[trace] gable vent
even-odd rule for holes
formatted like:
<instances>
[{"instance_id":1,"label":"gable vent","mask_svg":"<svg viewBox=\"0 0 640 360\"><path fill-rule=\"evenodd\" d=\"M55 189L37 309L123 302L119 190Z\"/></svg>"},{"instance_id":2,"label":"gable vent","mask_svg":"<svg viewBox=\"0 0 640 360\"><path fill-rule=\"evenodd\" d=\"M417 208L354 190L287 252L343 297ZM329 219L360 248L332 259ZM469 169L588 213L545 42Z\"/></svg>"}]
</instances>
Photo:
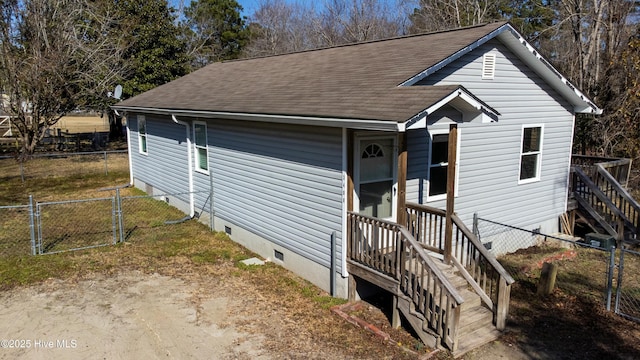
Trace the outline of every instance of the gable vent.
<instances>
[{"instance_id":1,"label":"gable vent","mask_svg":"<svg viewBox=\"0 0 640 360\"><path fill-rule=\"evenodd\" d=\"M482 79L494 79L495 71L496 59L496 55L494 54L484 54L483 58Z\"/></svg>"}]
</instances>

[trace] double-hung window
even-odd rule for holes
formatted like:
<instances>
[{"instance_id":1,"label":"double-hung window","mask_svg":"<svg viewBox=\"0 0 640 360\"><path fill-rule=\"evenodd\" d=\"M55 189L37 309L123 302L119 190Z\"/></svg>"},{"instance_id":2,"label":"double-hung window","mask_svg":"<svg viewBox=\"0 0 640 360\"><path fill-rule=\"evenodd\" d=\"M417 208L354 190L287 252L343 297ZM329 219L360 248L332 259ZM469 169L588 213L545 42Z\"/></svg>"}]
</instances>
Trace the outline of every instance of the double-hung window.
<instances>
[{"instance_id":1,"label":"double-hung window","mask_svg":"<svg viewBox=\"0 0 640 360\"><path fill-rule=\"evenodd\" d=\"M522 130L522 139L520 161L520 168L519 183L523 183L532 182L540 180L541 164L542 148L543 126L539 125L532 126L524 126Z\"/></svg>"},{"instance_id":2,"label":"double-hung window","mask_svg":"<svg viewBox=\"0 0 640 360\"><path fill-rule=\"evenodd\" d=\"M449 129L441 129L439 130L430 130L430 139L428 171L428 180L427 201L434 201L446 199L447 193L448 170L449 166ZM460 137L460 129L458 129L458 141L456 145L456 176L454 180L456 185L455 197L457 195L458 172L457 170L459 161Z\"/></svg>"},{"instance_id":3,"label":"double-hung window","mask_svg":"<svg viewBox=\"0 0 640 360\"><path fill-rule=\"evenodd\" d=\"M208 172L208 159L207 136L207 128L206 123L202 122L194 122L194 134L195 160L195 164L196 170L204 172Z\"/></svg>"},{"instance_id":4,"label":"double-hung window","mask_svg":"<svg viewBox=\"0 0 640 360\"><path fill-rule=\"evenodd\" d=\"M148 154L147 147L147 139L146 120L144 115L138 115L137 117L138 129L139 151L142 154Z\"/></svg>"}]
</instances>

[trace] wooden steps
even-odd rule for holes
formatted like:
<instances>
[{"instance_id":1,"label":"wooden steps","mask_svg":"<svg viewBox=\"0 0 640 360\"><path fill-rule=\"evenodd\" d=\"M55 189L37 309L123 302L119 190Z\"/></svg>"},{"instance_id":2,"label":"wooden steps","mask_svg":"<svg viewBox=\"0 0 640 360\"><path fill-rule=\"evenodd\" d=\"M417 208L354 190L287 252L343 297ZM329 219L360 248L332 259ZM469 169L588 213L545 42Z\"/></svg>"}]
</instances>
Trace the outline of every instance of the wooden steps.
<instances>
[{"instance_id":1,"label":"wooden steps","mask_svg":"<svg viewBox=\"0 0 640 360\"><path fill-rule=\"evenodd\" d=\"M493 323L493 312L482 303L480 296L473 291L465 279L459 275L457 269L453 266L444 264L441 260L436 259L435 263L464 300L461 306L459 326L455 345L452 353L454 357L458 357L478 347L498 338L501 334ZM415 311L415 307L411 299L398 296L398 308L424 344L430 347L438 347L441 340L427 327L423 315ZM436 298L440 294L431 294ZM408 262L406 266L410 266L412 262Z\"/></svg>"}]
</instances>

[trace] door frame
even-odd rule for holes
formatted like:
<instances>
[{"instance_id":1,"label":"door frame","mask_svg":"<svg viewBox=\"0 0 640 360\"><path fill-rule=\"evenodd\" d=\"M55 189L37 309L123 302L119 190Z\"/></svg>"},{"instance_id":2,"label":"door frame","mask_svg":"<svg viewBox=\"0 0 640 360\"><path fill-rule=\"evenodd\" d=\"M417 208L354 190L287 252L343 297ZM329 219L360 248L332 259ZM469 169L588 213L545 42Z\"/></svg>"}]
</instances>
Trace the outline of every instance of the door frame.
<instances>
[{"instance_id":1,"label":"door frame","mask_svg":"<svg viewBox=\"0 0 640 360\"><path fill-rule=\"evenodd\" d=\"M353 152L353 193L353 211L357 213L360 211L360 199L359 195L360 183L360 178L361 142L371 140L392 140L393 146L392 154L390 154L392 163L392 187L391 192L392 196L391 203L391 218L383 218L386 220L396 222L397 218L398 181L398 137L396 133L379 133L363 132L363 133L354 133Z\"/></svg>"}]
</instances>

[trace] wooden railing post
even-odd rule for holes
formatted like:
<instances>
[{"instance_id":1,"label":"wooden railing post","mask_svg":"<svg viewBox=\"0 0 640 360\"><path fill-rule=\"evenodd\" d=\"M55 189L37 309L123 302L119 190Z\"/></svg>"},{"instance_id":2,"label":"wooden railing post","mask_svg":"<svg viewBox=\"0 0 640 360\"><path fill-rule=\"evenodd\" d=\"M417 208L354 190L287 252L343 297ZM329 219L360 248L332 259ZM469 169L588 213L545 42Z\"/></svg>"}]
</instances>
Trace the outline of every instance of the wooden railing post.
<instances>
[{"instance_id":1,"label":"wooden railing post","mask_svg":"<svg viewBox=\"0 0 640 360\"><path fill-rule=\"evenodd\" d=\"M504 330L506 326L506 321L508 313L509 308L510 290L511 287L502 275L499 280L498 289L496 316L496 328L499 330Z\"/></svg>"},{"instance_id":2,"label":"wooden railing post","mask_svg":"<svg viewBox=\"0 0 640 360\"><path fill-rule=\"evenodd\" d=\"M447 264L451 264L452 254L452 249L453 227L452 216L454 212L455 183L456 175L457 143L457 124L451 124L448 141L448 155L447 178L446 216L445 233L444 258L444 262Z\"/></svg>"}]
</instances>

